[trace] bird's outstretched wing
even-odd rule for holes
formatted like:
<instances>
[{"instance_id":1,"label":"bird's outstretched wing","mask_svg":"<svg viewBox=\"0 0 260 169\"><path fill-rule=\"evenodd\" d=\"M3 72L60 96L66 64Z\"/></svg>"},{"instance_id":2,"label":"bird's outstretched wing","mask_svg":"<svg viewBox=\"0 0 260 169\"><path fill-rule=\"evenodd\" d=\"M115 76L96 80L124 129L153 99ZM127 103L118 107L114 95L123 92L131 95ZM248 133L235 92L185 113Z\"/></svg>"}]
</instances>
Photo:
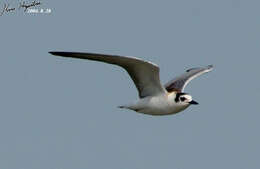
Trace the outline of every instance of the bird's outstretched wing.
<instances>
[{"instance_id":1,"label":"bird's outstretched wing","mask_svg":"<svg viewBox=\"0 0 260 169\"><path fill-rule=\"evenodd\" d=\"M188 70L183 74L177 77L165 84L165 89L169 92L175 91L179 92L183 92L184 89L187 84L193 79L199 76L212 70L213 69L213 65L209 65L209 66L202 68L193 68Z\"/></svg>"},{"instance_id":2,"label":"bird's outstretched wing","mask_svg":"<svg viewBox=\"0 0 260 169\"><path fill-rule=\"evenodd\" d=\"M165 88L161 85L159 75L159 67L156 65L150 62L139 59L140 58L122 56L114 55L110 55L91 53L86 53L64 52L60 52L52 51L51 54L59 56L75 58L86 59L114 64L120 66L126 70L134 82L136 87L137 88L139 93L139 97L142 98L148 96L152 96L157 95L161 93L166 93L166 92Z\"/></svg>"}]
</instances>

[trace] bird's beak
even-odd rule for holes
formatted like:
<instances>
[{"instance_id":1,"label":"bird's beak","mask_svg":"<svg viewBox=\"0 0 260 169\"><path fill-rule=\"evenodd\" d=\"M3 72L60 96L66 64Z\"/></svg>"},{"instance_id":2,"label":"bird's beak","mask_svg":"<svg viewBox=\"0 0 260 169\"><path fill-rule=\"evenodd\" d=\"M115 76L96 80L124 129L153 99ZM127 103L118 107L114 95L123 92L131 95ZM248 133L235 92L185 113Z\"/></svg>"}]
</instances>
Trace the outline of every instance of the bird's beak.
<instances>
[{"instance_id":1,"label":"bird's beak","mask_svg":"<svg viewBox=\"0 0 260 169\"><path fill-rule=\"evenodd\" d=\"M191 104L198 105L199 103L193 100L188 103Z\"/></svg>"}]
</instances>

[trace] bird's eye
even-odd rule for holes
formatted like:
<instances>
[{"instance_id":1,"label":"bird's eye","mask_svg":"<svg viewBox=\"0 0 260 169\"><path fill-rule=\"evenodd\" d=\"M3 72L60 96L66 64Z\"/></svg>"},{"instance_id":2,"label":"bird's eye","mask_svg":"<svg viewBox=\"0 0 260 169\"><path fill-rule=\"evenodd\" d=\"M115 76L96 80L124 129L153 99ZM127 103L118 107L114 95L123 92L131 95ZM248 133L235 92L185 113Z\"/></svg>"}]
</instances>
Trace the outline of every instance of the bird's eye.
<instances>
[{"instance_id":1,"label":"bird's eye","mask_svg":"<svg viewBox=\"0 0 260 169\"><path fill-rule=\"evenodd\" d=\"M186 98L185 97L181 97L180 99L182 102L186 100Z\"/></svg>"}]
</instances>

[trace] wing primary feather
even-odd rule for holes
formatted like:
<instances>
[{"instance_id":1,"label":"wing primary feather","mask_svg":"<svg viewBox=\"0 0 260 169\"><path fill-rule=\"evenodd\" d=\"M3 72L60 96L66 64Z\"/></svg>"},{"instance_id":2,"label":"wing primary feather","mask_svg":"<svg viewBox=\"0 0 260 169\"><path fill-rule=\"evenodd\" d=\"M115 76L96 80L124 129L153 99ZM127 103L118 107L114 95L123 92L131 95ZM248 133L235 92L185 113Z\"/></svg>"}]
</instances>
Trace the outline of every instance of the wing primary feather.
<instances>
[{"instance_id":1,"label":"wing primary feather","mask_svg":"<svg viewBox=\"0 0 260 169\"><path fill-rule=\"evenodd\" d=\"M187 71L183 74L177 77L165 84L165 87L168 92L176 91L177 92L183 92L184 89L187 84L193 79L205 73L209 72L213 69L213 65L209 65L203 68L193 68L186 70Z\"/></svg>"},{"instance_id":2,"label":"wing primary feather","mask_svg":"<svg viewBox=\"0 0 260 169\"><path fill-rule=\"evenodd\" d=\"M107 63L117 65L123 68L127 71L131 78L134 82L137 89L138 89L139 95L140 98L144 98L142 97L157 95L162 93L166 93L166 92L165 88L161 85L159 77L159 68L156 64L134 57L130 57L115 55L111 55L92 53L69 52L65 52L51 51L50 54L58 56L85 59L96 61L106 62Z\"/></svg>"}]
</instances>

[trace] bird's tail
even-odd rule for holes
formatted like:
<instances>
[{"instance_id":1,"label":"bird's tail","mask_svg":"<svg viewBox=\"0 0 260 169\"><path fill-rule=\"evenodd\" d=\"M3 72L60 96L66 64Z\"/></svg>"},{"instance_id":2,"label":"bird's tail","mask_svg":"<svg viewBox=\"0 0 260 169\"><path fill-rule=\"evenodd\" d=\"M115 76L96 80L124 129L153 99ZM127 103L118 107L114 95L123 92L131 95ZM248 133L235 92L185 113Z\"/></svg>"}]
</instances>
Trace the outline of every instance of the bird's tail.
<instances>
[{"instance_id":1,"label":"bird's tail","mask_svg":"<svg viewBox=\"0 0 260 169\"><path fill-rule=\"evenodd\" d=\"M125 106L118 106L118 108L128 108Z\"/></svg>"}]
</instances>

